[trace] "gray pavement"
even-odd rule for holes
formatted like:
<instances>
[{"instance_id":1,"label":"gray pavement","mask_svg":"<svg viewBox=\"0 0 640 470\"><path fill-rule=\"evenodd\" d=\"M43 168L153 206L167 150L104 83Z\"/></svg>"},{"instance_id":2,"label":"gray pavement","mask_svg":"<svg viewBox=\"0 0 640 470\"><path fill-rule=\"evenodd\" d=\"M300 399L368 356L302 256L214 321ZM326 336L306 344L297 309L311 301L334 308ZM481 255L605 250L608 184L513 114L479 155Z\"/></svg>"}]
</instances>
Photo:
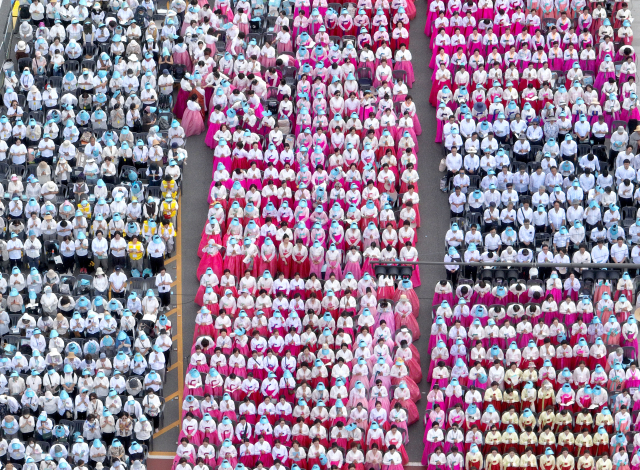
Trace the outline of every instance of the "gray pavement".
<instances>
[{"instance_id":1,"label":"gray pavement","mask_svg":"<svg viewBox=\"0 0 640 470\"><path fill-rule=\"evenodd\" d=\"M204 134L188 138L186 147L189 156L183 179L183 191L180 199L182 258L182 296L173 295L173 299L182 306L182 317L178 319L175 313L168 318L176 325L176 321L182 321L182 360L187 364L193 342L193 337L198 306L194 301L199 285L196 273L200 259L197 255L197 251L208 210L207 196L212 177L212 151L204 143ZM177 426L154 439L154 451L167 452L175 452L179 430ZM181 403L176 399L166 406L165 426L178 420ZM178 390L179 379L178 375L180 368L176 368L168 373L165 392L165 397Z\"/></svg>"},{"instance_id":2,"label":"gray pavement","mask_svg":"<svg viewBox=\"0 0 640 470\"><path fill-rule=\"evenodd\" d=\"M413 58L413 67L416 80L410 93L415 101L423 132L418 138L419 150L418 163L421 227L418 231L417 249L421 261L442 261L444 256L443 243L449 220L448 196L439 191L439 181L442 175L438 170L439 163L442 157L441 145L435 143L436 129L435 109L428 102L432 84L432 71L428 66L432 53L429 43L429 39L424 33L428 2L424 0L416 0L417 16L411 24L411 39L410 48ZM420 266L421 286L416 290L421 303L420 315L418 319L421 333L421 337L416 344L421 356L421 362L424 377L420 387L423 394L422 400L417 404L421 417L419 422L409 428L410 441L407 447L410 462L420 462L423 450L424 423L422 419L426 405L426 394L430 390L425 377L429 367L430 353L427 347L431 324L431 306L434 284L445 276L444 268L437 266Z\"/></svg>"}]
</instances>

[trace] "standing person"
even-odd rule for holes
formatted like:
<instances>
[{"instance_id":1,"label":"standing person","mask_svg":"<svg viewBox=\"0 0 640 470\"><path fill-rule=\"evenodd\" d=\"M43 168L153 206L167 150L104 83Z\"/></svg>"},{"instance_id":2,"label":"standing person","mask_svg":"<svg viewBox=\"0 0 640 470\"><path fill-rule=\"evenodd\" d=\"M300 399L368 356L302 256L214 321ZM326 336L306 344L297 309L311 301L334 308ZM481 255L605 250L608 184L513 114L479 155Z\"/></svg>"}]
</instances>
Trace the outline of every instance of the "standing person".
<instances>
[{"instance_id":1,"label":"standing person","mask_svg":"<svg viewBox=\"0 0 640 470\"><path fill-rule=\"evenodd\" d=\"M110 249L112 257L112 262L115 267L125 267L125 258L126 254L127 244L126 240L122 237L120 231L116 231L114 237L110 243Z\"/></svg>"},{"instance_id":2,"label":"standing person","mask_svg":"<svg viewBox=\"0 0 640 470\"><path fill-rule=\"evenodd\" d=\"M183 128L185 133L185 137L202 134L205 128L201 111L201 107L198 103L198 97L194 94L189 99L187 103L187 108L184 112L182 123Z\"/></svg>"},{"instance_id":3,"label":"standing person","mask_svg":"<svg viewBox=\"0 0 640 470\"><path fill-rule=\"evenodd\" d=\"M21 241L18 237L16 233L12 233L10 241L7 244L7 251L9 252L10 266L20 268L22 261L22 255L23 245Z\"/></svg>"},{"instance_id":4,"label":"standing person","mask_svg":"<svg viewBox=\"0 0 640 470\"><path fill-rule=\"evenodd\" d=\"M109 282L111 290L111 296L118 298L124 298L126 294L126 290L128 278L121 269L121 265L116 265L115 270L109 277Z\"/></svg>"},{"instance_id":5,"label":"standing person","mask_svg":"<svg viewBox=\"0 0 640 470\"><path fill-rule=\"evenodd\" d=\"M144 248L142 244L138 239L138 235L134 235L131 240L128 244L127 249L130 258L130 262L132 273L134 270L138 271L139 276L143 270L143 262Z\"/></svg>"},{"instance_id":6,"label":"standing person","mask_svg":"<svg viewBox=\"0 0 640 470\"><path fill-rule=\"evenodd\" d=\"M40 256L42 248L42 244L36 237L35 231L31 230L29 232L29 236L24 244L24 249L29 267L31 268L35 267L35 268L39 269L40 261Z\"/></svg>"},{"instance_id":7,"label":"standing person","mask_svg":"<svg viewBox=\"0 0 640 470\"><path fill-rule=\"evenodd\" d=\"M152 239L149 243L147 247L147 252L150 258L149 258L152 271L155 274L159 273L164 266L164 259L165 245L159 235L154 235Z\"/></svg>"},{"instance_id":8,"label":"standing person","mask_svg":"<svg viewBox=\"0 0 640 470\"><path fill-rule=\"evenodd\" d=\"M94 258L95 269L97 270L98 267L102 267L105 271L108 270L108 242L103 236L102 230L98 230L96 233L96 237L92 241L91 247Z\"/></svg>"},{"instance_id":9,"label":"standing person","mask_svg":"<svg viewBox=\"0 0 640 470\"><path fill-rule=\"evenodd\" d=\"M62 256L64 271L68 274L72 274L74 270L75 264L75 249L76 251L75 241L73 241L69 235L66 235L61 243L60 252Z\"/></svg>"},{"instance_id":10,"label":"standing person","mask_svg":"<svg viewBox=\"0 0 640 470\"><path fill-rule=\"evenodd\" d=\"M170 310L171 296L171 289L172 279L170 274L166 273L166 268L162 266L159 273L156 276L156 285L158 289L160 302L160 311L164 310L169 311Z\"/></svg>"}]
</instances>

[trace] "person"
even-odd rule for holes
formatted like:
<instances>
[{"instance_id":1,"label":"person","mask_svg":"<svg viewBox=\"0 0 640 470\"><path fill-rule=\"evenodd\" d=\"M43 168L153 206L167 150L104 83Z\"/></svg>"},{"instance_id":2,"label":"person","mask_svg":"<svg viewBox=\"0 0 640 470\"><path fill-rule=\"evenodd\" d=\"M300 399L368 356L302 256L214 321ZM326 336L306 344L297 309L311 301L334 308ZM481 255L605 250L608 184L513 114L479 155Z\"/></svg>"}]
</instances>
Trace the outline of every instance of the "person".
<instances>
[{"instance_id":1,"label":"person","mask_svg":"<svg viewBox=\"0 0 640 470\"><path fill-rule=\"evenodd\" d=\"M159 296L160 302L160 311L169 311L171 303L171 291L172 279L170 275L166 271L166 267L162 266L156 276L155 284L158 289Z\"/></svg>"},{"instance_id":2,"label":"person","mask_svg":"<svg viewBox=\"0 0 640 470\"><path fill-rule=\"evenodd\" d=\"M143 261L144 251L142 243L139 240L137 235L133 235L127 246L127 251L129 255L129 259L132 272L142 273L143 269Z\"/></svg>"},{"instance_id":3,"label":"person","mask_svg":"<svg viewBox=\"0 0 640 470\"><path fill-rule=\"evenodd\" d=\"M121 265L116 265L114 272L110 274L109 278L109 282L111 294L112 297L123 298L125 297L127 289L127 283L128 279L122 270Z\"/></svg>"},{"instance_id":4,"label":"person","mask_svg":"<svg viewBox=\"0 0 640 470\"><path fill-rule=\"evenodd\" d=\"M154 274L158 274L164 265L164 261L165 247L164 243L162 239L159 235L154 235L147 247L147 252L151 266L152 271Z\"/></svg>"},{"instance_id":5,"label":"person","mask_svg":"<svg viewBox=\"0 0 640 470\"><path fill-rule=\"evenodd\" d=\"M205 128L203 119L201 106L198 103L198 98L196 95L192 95L187 102L187 108L184 112L182 122L182 126L184 130L184 136L187 137L201 134Z\"/></svg>"},{"instance_id":6,"label":"person","mask_svg":"<svg viewBox=\"0 0 640 470\"><path fill-rule=\"evenodd\" d=\"M93 255L93 259L95 268L101 267L105 270L108 270L108 242L103 236L103 231L99 229L96 233L96 237L92 241L91 246L91 250Z\"/></svg>"},{"instance_id":7,"label":"person","mask_svg":"<svg viewBox=\"0 0 640 470\"><path fill-rule=\"evenodd\" d=\"M28 237L24 244L24 251L27 258L27 264L30 268L38 270L40 266L40 259L42 247L41 241L37 239L35 231L29 230Z\"/></svg>"}]
</instances>

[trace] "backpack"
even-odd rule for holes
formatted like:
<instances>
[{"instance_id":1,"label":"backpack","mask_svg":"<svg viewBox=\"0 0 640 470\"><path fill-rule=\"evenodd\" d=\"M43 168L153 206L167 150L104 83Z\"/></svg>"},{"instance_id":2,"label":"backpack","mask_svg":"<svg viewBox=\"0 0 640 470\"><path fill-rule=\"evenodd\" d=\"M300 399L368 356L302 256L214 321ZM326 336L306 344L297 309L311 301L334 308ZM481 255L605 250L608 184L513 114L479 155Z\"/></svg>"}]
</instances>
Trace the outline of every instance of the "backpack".
<instances>
[{"instance_id":1,"label":"backpack","mask_svg":"<svg viewBox=\"0 0 640 470\"><path fill-rule=\"evenodd\" d=\"M172 96L170 95L160 95L158 102L158 108L162 111L170 111L172 102Z\"/></svg>"},{"instance_id":2,"label":"backpack","mask_svg":"<svg viewBox=\"0 0 640 470\"><path fill-rule=\"evenodd\" d=\"M167 130L170 128L170 124L167 119L163 117L164 118L159 119L158 121L158 125L161 131Z\"/></svg>"}]
</instances>

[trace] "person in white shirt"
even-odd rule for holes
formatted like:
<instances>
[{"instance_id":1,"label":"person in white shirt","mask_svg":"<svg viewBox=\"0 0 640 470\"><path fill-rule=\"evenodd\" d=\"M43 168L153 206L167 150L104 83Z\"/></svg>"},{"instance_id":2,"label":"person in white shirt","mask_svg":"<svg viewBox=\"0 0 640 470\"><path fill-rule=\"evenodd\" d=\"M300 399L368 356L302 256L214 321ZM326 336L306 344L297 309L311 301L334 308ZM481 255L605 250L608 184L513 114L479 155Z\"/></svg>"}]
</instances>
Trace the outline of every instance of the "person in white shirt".
<instances>
[{"instance_id":1,"label":"person in white shirt","mask_svg":"<svg viewBox=\"0 0 640 470\"><path fill-rule=\"evenodd\" d=\"M462 155L457 151L457 147L453 146L450 153L446 156L446 163L448 174L448 178L455 176L462 167L463 161Z\"/></svg>"},{"instance_id":2,"label":"person in white shirt","mask_svg":"<svg viewBox=\"0 0 640 470\"><path fill-rule=\"evenodd\" d=\"M542 250L538 253L537 258L537 263L549 263L553 262L553 253L549 250L549 246L545 244L542 246ZM551 271L551 267L540 267L539 270L541 278L547 278Z\"/></svg>"},{"instance_id":3,"label":"person in white shirt","mask_svg":"<svg viewBox=\"0 0 640 470\"><path fill-rule=\"evenodd\" d=\"M40 257L41 253L42 245L36 236L35 231L31 230L29 232L29 237L25 240L24 245L24 250L26 257L27 262L29 267L38 269L40 264Z\"/></svg>"},{"instance_id":4,"label":"person in white shirt","mask_svg":"<svg viewBox=\"0 0 640 470\"><path fill-rule=\"evenodd\" d=\"M464 193L462 193L461 188L457 186L454 191L449 197L450 209L450 217L461 217L464 212L465 208L466 201L466 197Z\"/></svg>"},{"instance_id":5,"label":"person in white shirt","mask_svg":"<svg viewBox=\"0 0 640 470\"><path fill-rule=\"evenodd\" d=\"M628 232L631 238L631 241L634 245L639 243L640 239L640 218L637 218L635 223L630 227L629 226Z\"/></svg>"},{"instance_id":6,"label":"person in white shirt","mask_svg":"<svg viewBox=\"0 0 640 470\"><path fill-rule=\"evenodd\" d=\"M492 252L496 252L500 250L502 245L502 241L501 237L497 234L496 227L492 227L489 234L486 235L484 244L486 249Z\"/></svg>"},{"instance_id":7,"label":"person in white shirt","mask_svg":"<svg viewBox=\"0 0 640 470\"><path fill-rule=\"evenodd\" d=\"M115 270L109 277L109 282L111 290L112 297L124 298L126 292L126 288L128 279L126 275L121 269L121 265L116 265Z\"/></svg>"},{"instance_id":8,"label":"person in white shirt","mask_svg":"<svg viewBox=\"0 0 640 470\"><path fill-rule=\"evenodd\" d=\"M572 261L574 264L591 263L591 254L587 250L587 245L583 243L579 245L579 250L574 253L573 256ZM577 272L581 272L583 268L574 268Z\"/></svg>"},{"instance_id":9,"label":"person in white shirt","mask_svg":"<svg viewBox=\"0 0 640 470\"><path fill-rule=\"evenodd\" d=\"M116 231L115 235L112 239L110 243L110 250L114 267L124 267L126 258L126 252L127 244L126 240L122 237L120 232Z\"/></svg>"},{"instance_id":10,"label":"person in white shirt","mask_svg":"<svg viewBox=\"0 0 640 470\"><path fill-rule=\"evenodd\" d=\"M609 261L609 250L608 245L605 244L603 239L599 239L597 245L592 249L591 256L593 263L605 263Z\"/></svg>"},{"instance_id":11,"label":"person in white shirt","mask_svg":"<svg viewBox=\"0 0 640 470\"><path fill-rule=\"evenodd\" d=\"M598 117L598 122L594 123L592 127L592 136L594 141L594 145L603 145L605 142L606 136L609 132L608 126L604 119L604 115L600 114Z\"/></svg>"},{"instance_id":12,"label":"person in white shirt","mask_svg":"<svg viewBox=\"0 0 640 470\"><path fill-rule=\"evenodd\" d=\"M104 271L108 269L108 241L103 236L102 230L98 230L96 233L96 237L92 241L91 248L94 258L95 268L102 267Z\"/></svg>"},{"instance_id":13,"label":"person in white shirt","mask_svg":"<svg viewBox=\"0 0 640 470\"><path fill-rule=\"evenodd\" d=\"M626 263L628 259L629 255L629 249L623 237L621 236L617 238L617 242L611 246L610 253L611 258L612 262L620 264L621 263Z\"/></svg>"},{"instance_id":14,"label":"person in white shirt","mask_svg":"<svg viewBox=\"0 0 640 470\"><path fill-rule=\"evenodd\" d=\"M166 268L163 266L160 270L160 272L156 275L156 279L155 283L158 290L160 302L160 306L159 311L170 311L171 295L171 289L172 279L170 275L166 272Z\"/></svg>"},{"instance_id":15,"label":"person in white shirt","mask_svg":"<svg viewBox=\"0 0 640 470\"><path fill-rule=\"evenodd\" d=\"M537 191L540 187L545 185L546 173L544 173L541 165L537 165L535 172L531 174L529 178L530 184L530 191L533 193Z\"/></svg>"},{"instance_id":16,"label":"person in white shirt","mask_svg":"<svg viewBox=\"0 0 640 470\"><path fill-rule=\"evenodd\" d=\"M561 208L559 201L555 201L554 206L552 210L548 212L548 218L550 226L554 230L559 230L562 226L566 224L566 217L564 208Z\"/></svg>"},{"instance_id":17,"label":"person in white shirt","mask_svg":"<svg viewBox=\"0 0 640 470\"><path fill-rule=\"evenodd\" d=\"M634 264L636 264L640 263L640 245L635 244L637 245L634 245L631 251L631 259ZM637 274L638 270L636 270Z\"/></svg>"},{"instance_id":18,"label":"person in white shirt","mask_svg":"<svg viewBox=\"0 0 640 470\"><path fill-rule=\"evenodd\" d=\"M524 219L524 223L520 227L518 233L518 237L521 244L527 247L531 247L534 243L535 237L535 228L531 224L529 219Z\"/></svg>"},{"instance_id":19,"label":"person in white shirt","mask_svg":"<svg viewBox=\"0 0 640 470\"><path fill-rule=\"evenodd\" d=\"M446 241L448 246L452 246L458 248L462 243L464 239L464 233L459 227L455 222L447 232L445 236Z\"/></svg>"}]
</instances>

